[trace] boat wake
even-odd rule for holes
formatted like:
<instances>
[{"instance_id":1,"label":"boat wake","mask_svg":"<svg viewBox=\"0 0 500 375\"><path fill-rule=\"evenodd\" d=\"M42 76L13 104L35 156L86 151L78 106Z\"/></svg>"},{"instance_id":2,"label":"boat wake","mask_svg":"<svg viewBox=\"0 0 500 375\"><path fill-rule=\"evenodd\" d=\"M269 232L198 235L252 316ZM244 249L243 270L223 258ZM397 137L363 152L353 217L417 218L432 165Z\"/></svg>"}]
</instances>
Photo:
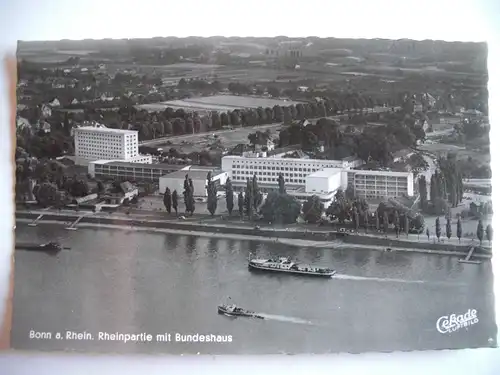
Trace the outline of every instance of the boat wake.
<instances>
[{"instance_id":1,"label":"boat wake","mask_svg":"<svg viewBox=\"0 0 500 375\"><path fill-rule=\"evenodd\" d=\"M286 322L298 324L314 325L315 324L311 322L303 319L297 318L278 315L274 315L262 313L256 313L261 316L266 320L272 320Z\"/></svg>"},{"instance_id":2,"label":"boat wake","mask_svg":"<svg viewBox=\"0 0 500 375\"><path fill-rule=\"evenodd\" d=\"M466 284L447 282L434 281L418 280L412 280L389 278L369 277L337 274L332 277L335 279L362 281L388 282L394 283L417 284L441 285L444 286L461 286Z\"/></svg>"}]
</instances>

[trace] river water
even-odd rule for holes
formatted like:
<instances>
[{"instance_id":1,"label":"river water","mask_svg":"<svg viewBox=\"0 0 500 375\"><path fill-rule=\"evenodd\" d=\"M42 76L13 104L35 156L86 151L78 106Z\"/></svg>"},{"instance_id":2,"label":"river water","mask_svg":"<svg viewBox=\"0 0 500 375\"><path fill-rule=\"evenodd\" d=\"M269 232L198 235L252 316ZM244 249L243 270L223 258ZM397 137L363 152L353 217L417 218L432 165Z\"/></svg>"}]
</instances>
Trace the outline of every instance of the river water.
<instances>
[{"instance_id":1,"label":"river water","mask_svg":"<svg viewBox=\"0 0 500 375\"><path fill-rule=\"evenodd\" d=\"M43 241L56 240L71 248L55 256L16 250L14 309L11 345L16 349L88 351L92 352L238 354L318 353L411 350L480 347L489 346L496 337L491 262L485 262L480 265L460 264L457 258L433 255L390 253L366 249L326 249L293 247L260 242L107 229L80 228L76 231L67 231L62 226L43 224L32 228L18 222L16 233L18 241ZM265 255L289 255L302 261L335 268L340 275L332 280L249 272L246 263L249 252ZM440 316L465 313L469 309L477 310L478 323L445 335L437 331L436 323ZM265 314L266 319L231 318L216 313L218 303L226 301L228 296L239 306ZM135 334L148 333L154 338L149 342L99 341L98 332ZM232 342L175 342L175 333L232 336ZM89 332L94 340L55 340L55 332ZM52 339L30 339L30 331L52 334ZM172 342L157 342L156 334L170 333Z\"/></svg>"}]
</instances>

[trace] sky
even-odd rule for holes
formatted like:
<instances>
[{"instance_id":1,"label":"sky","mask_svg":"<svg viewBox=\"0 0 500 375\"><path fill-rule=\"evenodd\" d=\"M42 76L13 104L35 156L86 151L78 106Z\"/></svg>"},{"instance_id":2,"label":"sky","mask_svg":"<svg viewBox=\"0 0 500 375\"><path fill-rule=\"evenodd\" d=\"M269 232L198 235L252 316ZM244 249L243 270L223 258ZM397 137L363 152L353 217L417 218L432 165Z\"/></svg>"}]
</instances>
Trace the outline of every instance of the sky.
<instances>
[{"instance_id":1,"label":"sky","mask_svg":"<svg viewBox=\"0 0 500 375\"><path fill-rule=\"evenodd\" d=\"M468 41L486 41L495 24L500 24L500 0L494 0L344 0L252 0L247 3L241 0L184 0L180 1L158 0L88 0L84 2L75 0L0 0L0 27L5 30L0 34L3 44L15 45L16 40L57 40L62 39L143 38L159 36L269 36L284 35L294 37L304 36L345 37L432 39Z\"/></svg>"}]
</instances>

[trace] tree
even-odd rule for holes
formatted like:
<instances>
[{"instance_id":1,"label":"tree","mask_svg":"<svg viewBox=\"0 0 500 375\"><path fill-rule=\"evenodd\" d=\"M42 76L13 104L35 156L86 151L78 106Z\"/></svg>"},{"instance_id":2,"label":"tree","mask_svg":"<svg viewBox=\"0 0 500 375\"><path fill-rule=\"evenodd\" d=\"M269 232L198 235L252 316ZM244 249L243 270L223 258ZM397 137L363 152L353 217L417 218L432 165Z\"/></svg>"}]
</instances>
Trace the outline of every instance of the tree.
<instances>
[{"instance_id":1,"label":"tree","mask_svg":"<svg viewBox=\"0 0 500 375\"><path fill-rule=\"evenodd\" d=\"M217 190L213 181L211 172L208 172L207 177L207 208L211 215L213 217L215 213L217 208Z\"/></svg>"},{"instance_id":2,"label":"tree","mask_svg":"<svg viewBox=\"0 0 500 375\"><path fill-rule=\"evenodd\" d=\"M190 193L189 198L190 198L189 202L189 206L191 215L193 215L193 214L195 210L195 205L194 192L194 188L192 179L190 177L189 182L189 189Z\"/></svg>"},{"instance_id":3,"label":"tree","mask_svg":"<svg viewBox=\"0 0 500 375\"><path fill-rule=\"evenodd\" d=\"M284 178L282 173L280 173L278 177L278 181L279 191L280 194L284 194L286 193L285 182Z\"/></svg>"},{"instance_id":4,"label":"tree","mask_svg":"<svg viewBox=\"0 0 500 375\"><path fill-rule=\"evenodd\" d=\"M407 213L405 213L403 217L404 232L408 238L409 232L409 219Z\"/></svg>"},{"instance_id":5,"label":"tree","mask_svg":"<svg viewBox=\"0 0 500 375\"><path fill-rule=\"evenodd\" d=\"M477 228L476 234L479 241L482 246L482 243L484 235L484 230L483 226L482 219L479 219L478 223Z\"/></svg>"},{"instance_id":6,"label":"tree","mask_svg":"<svg viewBox=\"0 0 500 375\"><path fill-rule=\"evenodd\" d=\"M256 212L258 208L261 204L263 199L263 195L259 188L256 175L254 175L252 179L252 183L253 203L253 207Z\"/></svg>"},{"instance_id":7,"label":"tree","mask_svg":"<svg viewBox=\"0 0 500 375\"><path fill-rule=\"evenodd\" d=\"M377 209L375 213L375 218L376 222L375 224L377 232L380 230L380 219L379 212Z\"/></svg>"},{"instance_id":8,"label":"tree","mask_svg":"<svg viewBox=\"0 0 500 375\"><path fill-rule=\"evenodd\" d=\"M421 209L425 209L426 207L428 193L427 192L427 183L425 175L421 175L418 181L420 200L420 205Z\"/></svg>"},{"instance_id":9,"label":"tree","mask_svg":"<svg viewBox=\"0 0 500 375\"><path fill-rule=\"evenodd\" d=\"M399 238L400 228L400 221L399 212L395 210L393 223L397 238L398 236Z\"/></svg>"},{"instance_id":10,"label":"tree","mask_svg":"<svg viewBox=\"0 0 500 375\"><path fill-rule=\"evenodd\" d=\"M462 237L462 229L461 218L462 217L458 216L457 221L457 226L456 231L457 237L460 244L460 241Z\"/></svg>"},{"instance_id":11,"label":"tree","mask_svg":"<svg viewBox=\"0 0 500 375\"><path fill-rule=\"evenodd\" d=\"M321 218L324 211L324 207L319 197L315 195L309 197L302 207L303 216L305 221L309 223L317 223Z\"/></svg>"},{"instance_id":12,"label":"tree","mask_svg":"<svg viewBox=\"0 0 500 375\"><path fill-rule=\"evenodd\" d=\"M56 185L52 183L48 182L44 182L36 185L33 190L33 194L38 203L39 204L44 207L56 206L61 205L61 201L63 200L63 193L59 192Z\"/></svg>"},{"instance_id":13,"label":"tree","mask_svg":"<svg viewBox=\"0 0 500 375\"><path fill-rule=\"evenodd\" d=\"M491 245L493 234L493 229L491 225L492 224L488 224L486 228L486 237L490 244L491 247Z\"/></svg>"},{"instance_id":14,"label":"tree","mask_svg":"<svg viewBox=\"0 0 500 375\"><path fill-rule=\"evenodd\" d=\"M449 241L452 235L452 228L450 216L447 217L446 228L446 235L448 239Z\"/></svg>"},{"instance_id":15,"label":"tree","mask_svg":"<svg viewBox=\"0 0 500 375\"><path fill-rule=\"evenodd\" d=\"M348 200L354 200L355 198L355 192L354 188L352 184L348 184L348 185L345 191L345 195Z\"/></svg>"},{"instance_id":16,"label":"tree","mask_svg":"<svg viewBox=\"0 0 500 375\"><path fill-rule=\"evenodd\" d=\"M167 212L170 214L171 213L172 203L171 193L169 188L167 187L164 194L163 201L165 207Z\"/></svg>"},{"instance_id":17,"label":"tree","mask_svg":"<svg viewBox=\"0 0 500 375\"><path fill-rule=\"evenodd\" d=\"M369 223L369 214L368 210L365 210L364 213L364 221L365 233L369 232L368 231Z\"/></svg>"},{"instance_id":18,"label":"tree","mask_svg":"<svg viewBox=\"0 0 500 375\"><path fill-rule=\"evenodd\" d=\"M248 179L247 181L247 185L245 191L245 210L248 216L249 220L253 220L254 197L252 180Z\"/></svg>"},{"instance_id":19,"label":"tree","mask_svg":"<svg viewBox=\"0 0 500 375\"><path fill-rule=\"evenodd\" d=\"M229 177L226 182L225 188L226 198L226 207L230 216L231 216L234 206L234 193L232 183Z\"/></svg>"},{"instance_id":20,"label":"tree","mask_svg":"<svg viewBox=\"0 0 500 375\"><path fill-rule=\"evenodd\" d=\"M174 190L172 194L171 201L172 199L172 206L177 216L178 212L178 194L176 190Z\"/></svg>"},{"instance_id":21,"label":"tree","mask_svg":"<svg viewBox=\"0 0 500 375\"><path fill-rule=\"evenodd\" d=\"M353 209L352 216L353 225L356 232L360 231L359 230L359 224L360 226L359 219L359 215L358 211L355 206Z\"/></svg>"},{"instance_id":22,"label":"tree","mask_svg":"<svg viewBox=\"0 0 500 375\"><path fill-rule=\"evenodd\" d=\"M439 243L441 235L441 230L440 221L439 217L437 217L435 223L435 233Z\"/></svg>"},{"instance_id":23,"label":"tree","mask_svg":"<svg viewBox=\"0 0 500 375\"><path fill-rule=\"evenodd\" d=\"M387 235L389 226L388 214L387 211L384 211L383 214L383 229L385 234Z\"/></svg>"},{"instance_id":24,"label":"tree","mask_svg":"<svg viewBox=\"0 0 500 375\"><path fill-rule=\"evenodd\" d=\"M238 210L241 218L243 218L244 211L245 205L245 200L243 196L243 192L240 191L238 195Z\"/></svg>"},{"instance_id":25,"label":"tree","mask_svg":"<svg viewBox=\"0 0 500 375\"><path fill-rule=\"evenodd\" d=\"M261 212L265 220L268 222L279 224L290 224L295 223L300 214L301 206L299 202L293 197L287 194L281 194L277 192L270 192L268 195L261 209Z\"/></svg>"},{"instance_id":26,"label":"tree","mask_svg":"<svg viewBox=\"0 0 500 375\"><path fill-rule=\"evenodd\" d=\"M184 201L186 209L186 213L192 215L194 212L194 190L193 186L192 179L190 179L188 175L185 176L184 185L184 191L183 193L184 197Z\"/></svg>"}]
</instances>

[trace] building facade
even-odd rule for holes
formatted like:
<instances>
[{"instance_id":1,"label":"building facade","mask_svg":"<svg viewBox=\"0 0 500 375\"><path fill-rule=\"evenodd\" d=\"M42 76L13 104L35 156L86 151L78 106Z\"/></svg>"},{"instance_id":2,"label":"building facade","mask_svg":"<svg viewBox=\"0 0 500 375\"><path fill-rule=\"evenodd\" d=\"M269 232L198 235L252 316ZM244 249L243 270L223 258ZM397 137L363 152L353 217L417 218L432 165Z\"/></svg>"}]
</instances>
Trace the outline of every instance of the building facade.
<instances>
[{"instance_id":1,"label":"building facade","mask_svg":"<svg viewBox=\"0 0 500 375\"><path fill-rule=\"evenodd\" d=\"M360 160L353 158L348 158L341 160L327 160L283 158L278 155L274 157L265 157L261 152L257 156L226 156L222 158L222 169L227 172L233 183L235 190L244 190L247 179L251 179L255 175L262 191L269 191L276 190L278 186L277 180L280 173L283 174L288 193L301 200L305 200L312 195L318 195L325 203L331 201L338 189L346 189L350 184L354 188L356 195L368 199L375 199L404 196L413 196L413 174L409 172L375 171L351 169L360 165Z\"/></svg>"},{"instance_id":2,"label":"building facade","mask_svg":"<svg viewBox=\"0 0 500 375\"><path fill-rule=\"evenodd\" d=\"M140 163L148 159L145 155L143 161L138 149L138 132L130 130L114 129L98 126L85 126L74 129L75 151L75 157L87 160L101 160L105 159L112 160L119 160L136 162Z\"/></svg>"},{"instance_id":3,"label":"building facade","mask_svg":"<svg viewBox=\"0 0 500 375\"><path fill-rule=\"evenodd\" d=\"M325 168L336 168L349 169L359 165L359 159L329 160L322 160L302 158L283 158L281 154L267 157L266 153L246 153L242 156L224 156L222 159L222 170L227 171L235 187L242 186L246 186L246 180L256 175L258 181L262 186L269 185L274 186L280 173L284 176L286 185L290 187L298 187L305 186L306 182L306 177L312 173L319 171Z\"/></svg>"},{"instance_id":4,"label":"building facade","mask_svg":"<svg viewBox=\"0 0 500 375\"><path fill-rule=\"evenodd\" d=\"M186 168L186 165L164 164L155 164L137 163L118 161L99 160L88 164L88 172L93 178L108 179L114 179L122 181L146 181L158 183L160 177L172 172Z\"/></svg>"},{"instance_id":5,"label":"building facade","mask_svg":"<svg viewBox=\"0 0 500 375\"><path fill-rule=\"evenodd\" d=\"M367 199L377 199L390 197L413 196L414 192L413 172L372 171L368 170L346 170L348 184L352 185L357 196Z\"/></svg>"}]
</instances>

